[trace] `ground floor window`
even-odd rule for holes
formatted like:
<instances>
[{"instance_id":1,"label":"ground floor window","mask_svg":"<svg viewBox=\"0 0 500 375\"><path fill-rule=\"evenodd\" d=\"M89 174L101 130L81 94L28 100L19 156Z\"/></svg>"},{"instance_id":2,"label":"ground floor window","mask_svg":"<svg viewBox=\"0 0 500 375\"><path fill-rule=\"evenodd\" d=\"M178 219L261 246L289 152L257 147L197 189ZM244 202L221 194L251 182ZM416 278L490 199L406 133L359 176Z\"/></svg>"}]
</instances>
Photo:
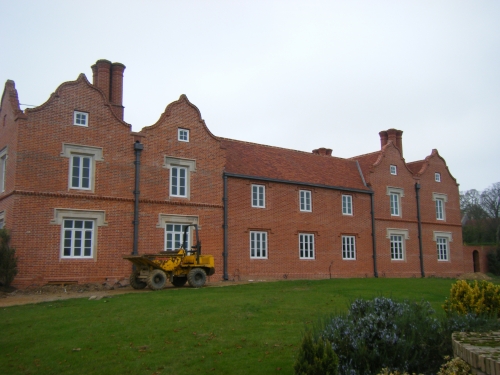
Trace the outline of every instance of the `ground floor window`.
<instances>
[{"instance_id":1,"label":"ground floor window","mask_svg":"<svg viewBox=\"0 0 500 375\"><path fill-rule=\"evenodd\" d=\"M391 260L403 260L404 248L403 236L401 235L391 235L390 238Z\"/></svg>"},{"instance_id":2,"label":"ground floor window","mask_svg":"<svg viewBox=\"0 0 500 375\"><path fill-rule=\"evenodd\" d=\"M93 256L94 231L95 225L94 220L63 219L63 257L80 258L92 258Z\"/></svg>"},{"instance_id":3,"label":"ground floor window","mask_svg":"<svg viewBox=\"0 0 500 375\"><path fill-rule=\"evenodd\" d=\"M91 210L56 208L54 211L54 217L50 224L61 225L61 243L60 254L61 258L73 259L92 258L96 258L97 238L97 231L98 227L107 226L105 211Z\"/></svg>"},{"instance_id":4,"label":"ground floor window","mask_svg":"<svg viewBox=\"0 0 500 375\"><path fill-rule=\"evenodd\" d=\"M184 243L184 249L190 249L190 238L191 238L190 234L191 228L185 224L179 224L167 223L165 229L166 227L165 242L165 251L174 251L179 249L182 245L184 230L187 227L186 243Z\"/></svg>"},{"instance_id":5,"label":"ground floor window","mask_svg":"<svg viewBox=\"0 0 500 375\"><path fill-rule=\"evenodd\" d=\"M342 236L342 255L343 259L356 259L355 246L355 237L353 236Z\"/></svg>"},{"instance_id":6,"label":"ground floor window","mask_svg":"<svg viewBox=\"0 0 500 375\"><path fill-rule=\"evenodd\" d=\"M314 254L314 234L299 234L299 255L300 259L314 259L315 255Z\"/></svg>"},{"instance_id":7,"label":"ground floor window","mask_svg":"<svg viewBox=\"0 0 500 375\"><path fill-rule=\"evenodd\" d=\"M267 232L263 232L252 231L250 234L250 258L261 259L267 259Z\"/></svg>"},{"instance_id":8,"label":"ground floor window","mask_svg":"<svg viewBox=\"0 0 500 375\"><path fill-rule=\"evenodd\" d=\"M446 261L449 259L448 252L448 239L445 237L437 237L436 240L437 248L438 260L442 261Z\"/></svg>"},{"instance_id":9,"label":"ground floor window","mask_svg":"<svg viewBox=\"0 0 500 375\"><path fill-rule=\"evenodd\" d=\"M450 244L453 240L452 232L434 231L433 234L433 239L436 243L437 253L437 257L438 261L450 261Z\"/></svg>"}]
</instances>

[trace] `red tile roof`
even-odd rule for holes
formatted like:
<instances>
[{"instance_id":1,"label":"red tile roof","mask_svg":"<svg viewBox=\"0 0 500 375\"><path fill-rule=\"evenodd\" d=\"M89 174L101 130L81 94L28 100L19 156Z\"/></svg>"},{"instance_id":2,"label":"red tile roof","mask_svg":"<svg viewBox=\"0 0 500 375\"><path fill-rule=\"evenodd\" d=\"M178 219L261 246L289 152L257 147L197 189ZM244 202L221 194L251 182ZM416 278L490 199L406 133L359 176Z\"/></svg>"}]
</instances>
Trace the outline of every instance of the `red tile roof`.
<instances>
[{"instance_id":1,"label":"red tile roof","mask_svg":"<svg viewBox=\"0 0 500 375\"><path fill-rule=\"evenodd\" d=\"M410 171L414 174L416 174L420 172L423 166L426 161L425 160L421 160L419 161L418 161L407 163L407 166Z\"/></svg>"},{"instance_id":2,"label":"red tile roof","mask_svg":"<svg viewBox=\"0 0 500 375\"><path fill-rule=\"evenodd\" d=\"M359 164L361 168L363 174L367 179L367 174L372 166L376 163L379 158L382 151L378 151L370 153L353 157L348 160L358 161Z\"/></svg>"},{"instance_id":3,"label":"red tile roof","mask_svg":"<svg viewBox=\"0 0 500 375\"><path fill-rule=\"evenodd\" d=\"M275 147L228 139L220 138L223 146L226 150L227 156L225 172L234 174L282 180L355 189L368 190L364 185L356 161L334 157Z\"/></svg>"}]
</instances>

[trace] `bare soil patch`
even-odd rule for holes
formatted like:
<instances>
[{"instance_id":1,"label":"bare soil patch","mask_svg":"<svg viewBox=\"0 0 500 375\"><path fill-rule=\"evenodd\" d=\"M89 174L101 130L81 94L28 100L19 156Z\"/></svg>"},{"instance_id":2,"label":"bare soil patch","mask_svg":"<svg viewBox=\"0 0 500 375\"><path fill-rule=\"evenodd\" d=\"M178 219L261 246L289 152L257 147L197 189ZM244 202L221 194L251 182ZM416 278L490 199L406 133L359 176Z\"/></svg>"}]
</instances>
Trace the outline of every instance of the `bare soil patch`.
<instances>
[{"instance_id":1,"label":"bare soil patch","mask_svg":"<svg viewBox=\"0 0 500 375\"><path fill-rule=\"evenodd\" d=\"M492 280L492 278L484 273L478 272L474 272L476 273L465 273L459 276L458 279L463 280L484 280L489 281L487 280Z\"/></svg>"},{"instance_id":2,"label":"bare soil patch","mask_svg":"<svg viewBox=\"0 0 500 375\"><path fill-rule=\"evenodd\" d=\"M101 299L106 298L111 298L116 295L130 293L147 293L154 292L147 288L140 290L133 289L129 284L127 279L113 284L109 283L94 283L61 285L47 285L27 288L23 289L7 288L0 286L0 308L9 306L29 304L77 298ZM206 287L219 287L246 283L248 282L218 281L213 282L207 282ZM168 284L165 289L174 289L173 285Z\"/></svg>"}]
</instances>

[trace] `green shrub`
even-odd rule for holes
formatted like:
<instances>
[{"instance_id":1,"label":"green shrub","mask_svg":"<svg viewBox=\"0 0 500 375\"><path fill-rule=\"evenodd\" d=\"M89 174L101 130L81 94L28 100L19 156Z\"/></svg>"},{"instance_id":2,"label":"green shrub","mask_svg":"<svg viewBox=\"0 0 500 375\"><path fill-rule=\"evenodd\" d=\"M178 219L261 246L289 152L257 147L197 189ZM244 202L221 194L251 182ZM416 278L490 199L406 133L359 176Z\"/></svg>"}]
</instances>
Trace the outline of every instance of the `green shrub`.
<instances>
[{"instance_id":1,"label":"green shrub","mask_svg":"<svg viewBox=\"0 0 500 375\"><path fill-rule=\"evenodd\" d=\"M496 248L498 249L492 250L487 254L488 270L495 275L499 276L500 274L500 247Z\"/></svg>"},{"instance_id":2,"label":"green shrub","mask_svg":"<svg viewBox=\"0 0 500 375\"><path fill-rule=\"evenodd\" d=\"M325 342L320 338L313 342L312 334L308 331L304 336L299 352L298 357L294 366L295 375L337 375L338 371L338 358L332 349L331 344L327 341Z\"/></svg>"},{"instance_id":3,"label":"green shrub","mask_svg":"<svg viewBox=\"0 0 500 375\"><path fill-rule=\"evenodd\" d=\"M459 280L452 285L449 298L445 300L443 307L447 315L454 314L468 314L483 315L500 316L500 286L484 280L480 281L468 282L464 280Z\"/></svg>"},{"instance_id":4,"label":"green shrub","mask_svg":"<svg viewBox=\"0 0 500 375\"><path fill-rule=\"evenodd\" d=\"M3 228L0 231L0 281L4 286L9 287L17 273L17 258L15 255L15 249L10 247L10 235L7 229Z\"/></svg>"}]
</instances>

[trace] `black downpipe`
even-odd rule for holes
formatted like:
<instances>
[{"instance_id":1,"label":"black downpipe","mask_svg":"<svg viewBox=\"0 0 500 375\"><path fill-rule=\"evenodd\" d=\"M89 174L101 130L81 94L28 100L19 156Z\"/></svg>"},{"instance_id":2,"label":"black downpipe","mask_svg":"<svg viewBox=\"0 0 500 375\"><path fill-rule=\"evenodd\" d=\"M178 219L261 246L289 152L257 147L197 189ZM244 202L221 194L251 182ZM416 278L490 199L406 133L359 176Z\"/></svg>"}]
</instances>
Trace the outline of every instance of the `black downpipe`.
<instances>
[{"instance_id":1,"label":"black downpipe","mask_svg":"<svg viewBox=\"0 0 500 375\"><path fill-rule=\"evenodd\" d=\"M378 278L377 263L376 242L375 222L374 209L374 196L373 191L370 196L371 202L371 210L372 230L372 239L373 255L374 275L375 278Z\"/></svg>"},{"instance_id":2,"label":"black downpipe","mask_svg":"<svg viewBox=\"0 0 500 375\"><path fill-rule=\"evenodd\" d=\"M139 232L138 234L139 224L139 199L140 193L139 189L140 175L140 156L143 149L143 145L138 141L134 142L135 158L135 180L134 201L134 219L133 224L134 228L133 241L133 250L132 255L138 255L138 238Z\"/></svg>"},{"instance_id":3,"label":"black downpipe","mask_svg":"<svg viewBox=\"0 0 500 375\"><path fill-rule=\"evenodd\" d=\"M423 250L422 241L422 229L421 224L420 203L420 199L419 195L420 185L419 183L415 183L416 198L417 210L418 230L419 248L421 275L423 279L425 277L424 264Z\"/></svg>"},{"instance_id":4,"label":"black downpipe","mask_svg":"<svg viewBox=\"0 0 500 375\"><path fill-rule=\"evenodd\" d=\"M224 209L223 218L223 280L227 281L229 279L228 276L228 222L227 224L228 216L228 209L227 186L227 176L225 173L223 176L223 211Z\"/></svg>"}]
</instances>

